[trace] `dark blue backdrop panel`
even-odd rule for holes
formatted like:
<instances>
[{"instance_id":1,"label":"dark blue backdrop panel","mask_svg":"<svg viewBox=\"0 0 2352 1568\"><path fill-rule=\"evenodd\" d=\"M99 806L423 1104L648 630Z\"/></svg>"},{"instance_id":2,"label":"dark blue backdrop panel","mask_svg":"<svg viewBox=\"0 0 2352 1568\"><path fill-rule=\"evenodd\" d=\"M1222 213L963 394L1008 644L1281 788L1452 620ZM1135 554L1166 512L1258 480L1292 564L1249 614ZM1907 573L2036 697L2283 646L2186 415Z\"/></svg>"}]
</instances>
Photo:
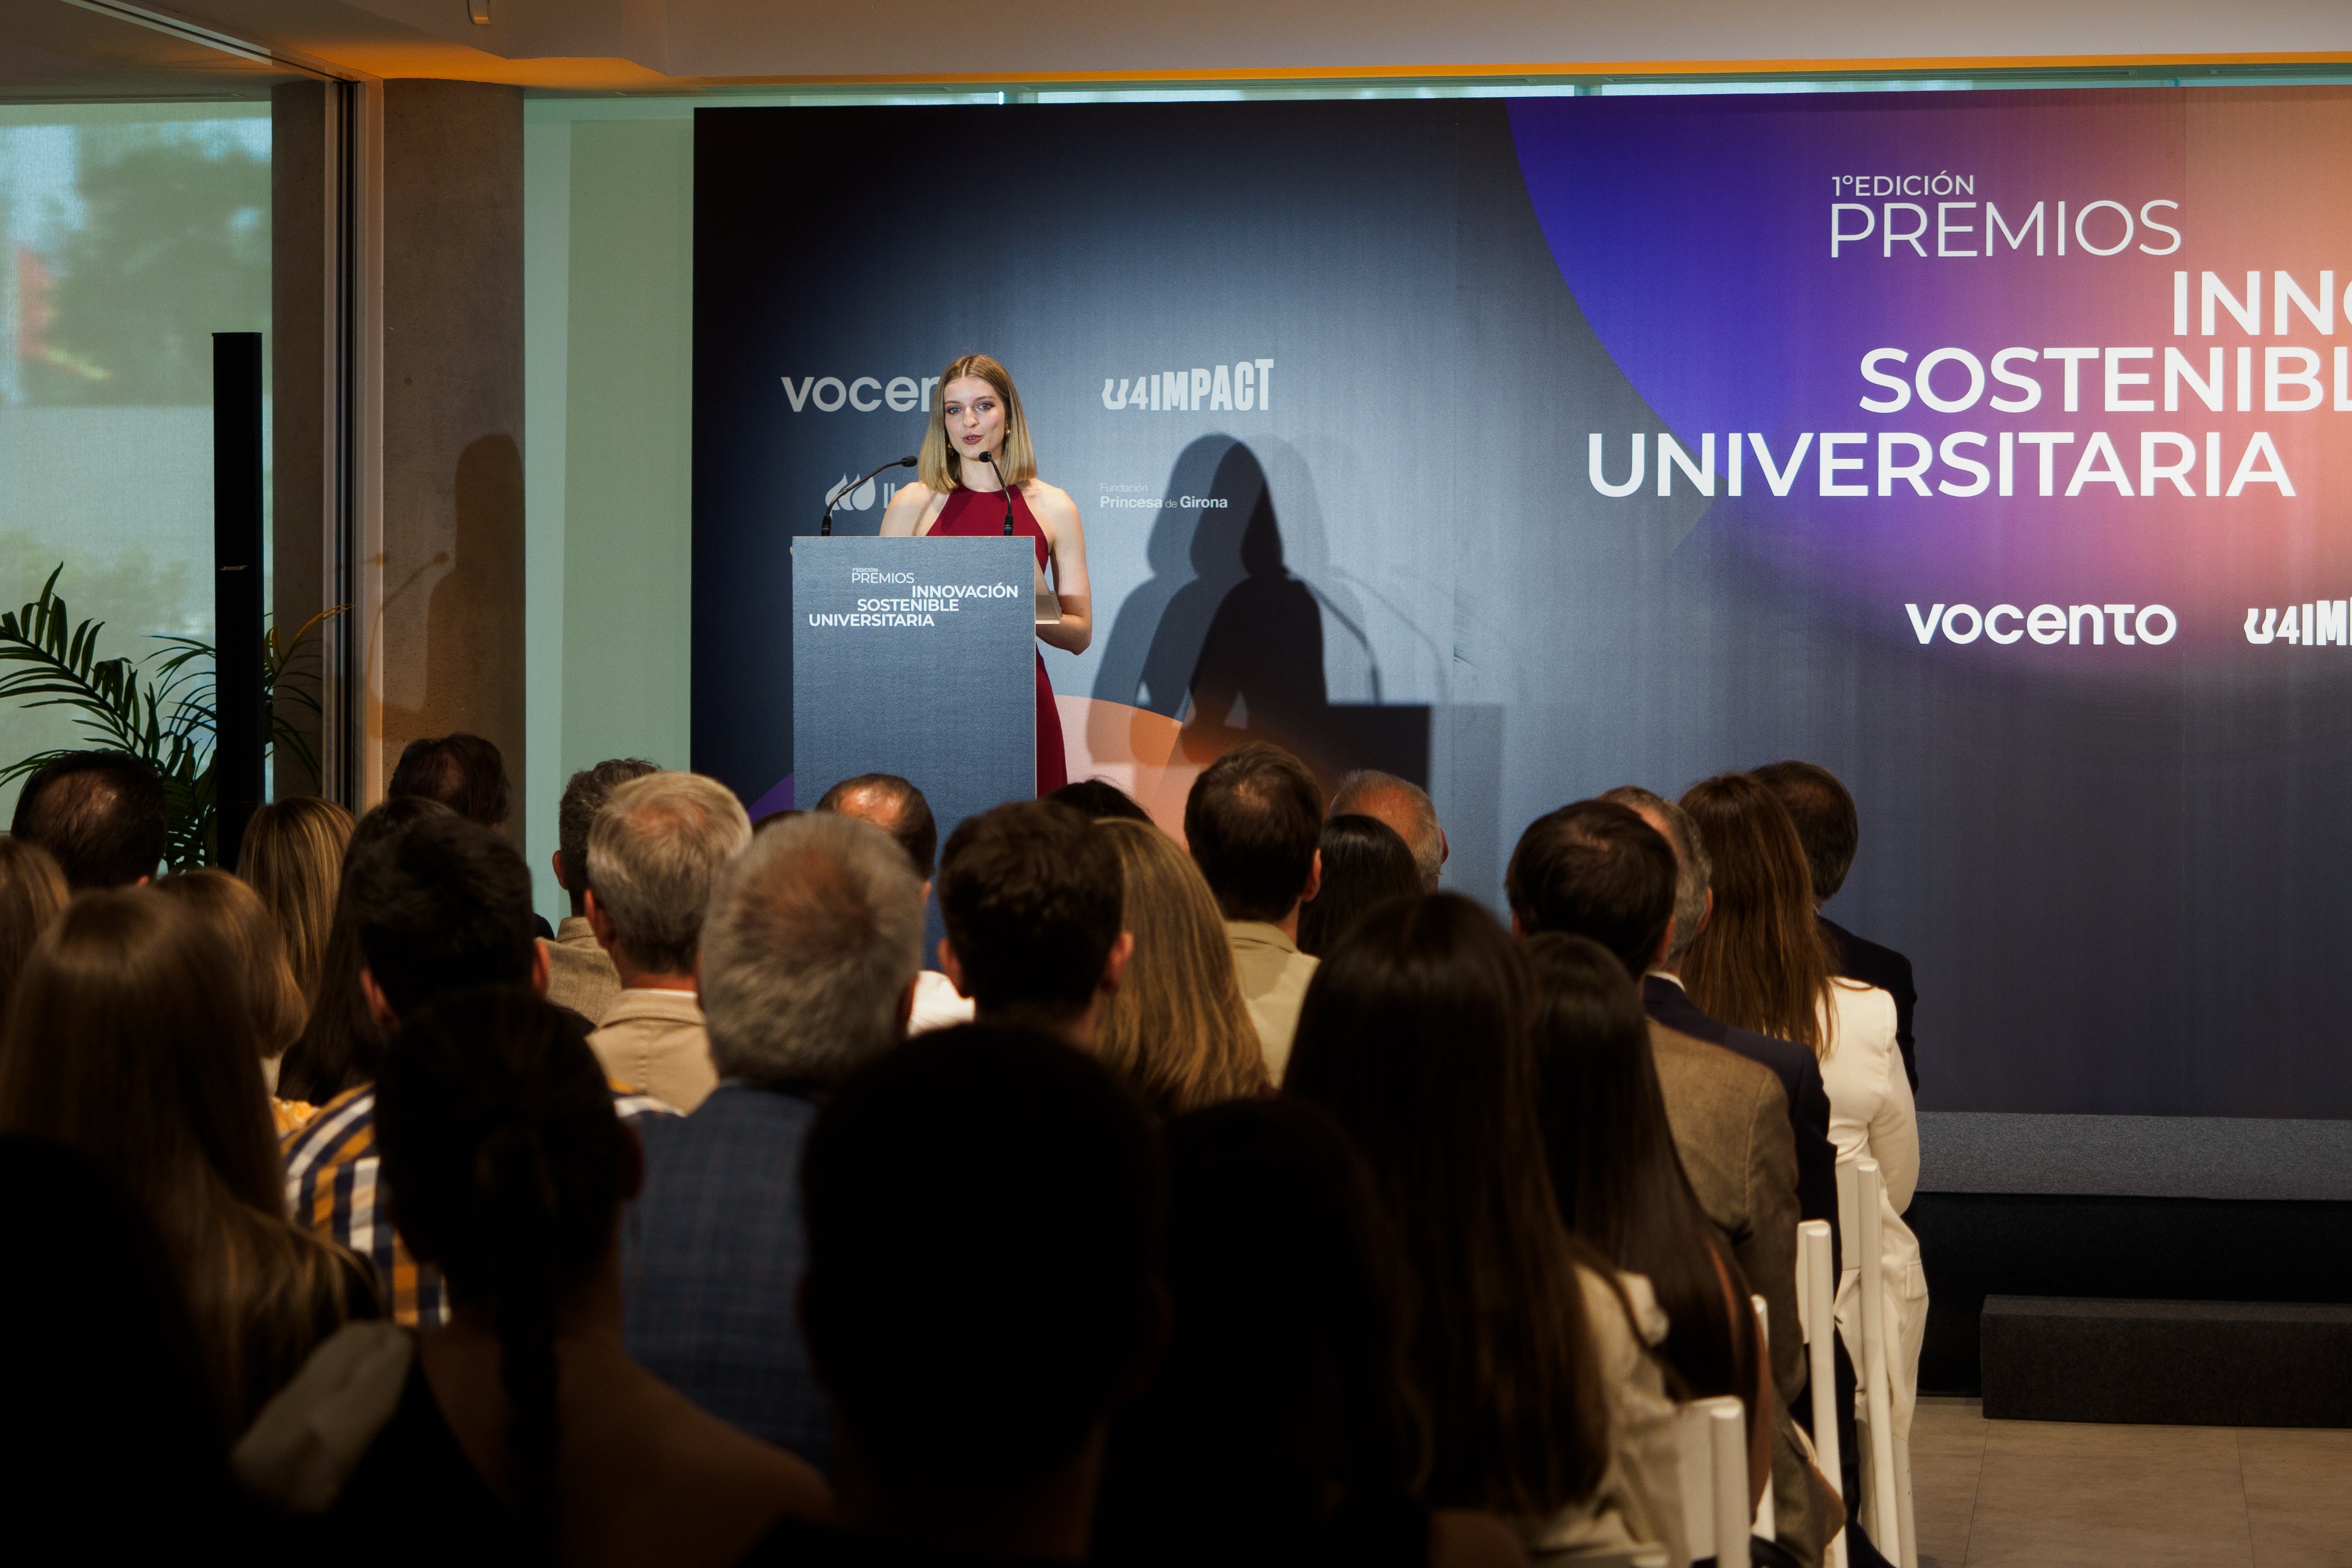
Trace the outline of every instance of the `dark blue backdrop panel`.
<instances>
[{"instance_id":1,"label":"dark blue backdrop panel","mask_svg":"<svg viewBox=\"0 0 2352 1568\"><path fill-rule=\"evenodd\" d=\"M1035 774L1034 542L1024 538L799 538L793 542L793 735L796 802L810 804L842 778L878 772L906 776L925 793L944 837L964 817L1009 799L1034 797Z\"/></svg>"}]
</instances>

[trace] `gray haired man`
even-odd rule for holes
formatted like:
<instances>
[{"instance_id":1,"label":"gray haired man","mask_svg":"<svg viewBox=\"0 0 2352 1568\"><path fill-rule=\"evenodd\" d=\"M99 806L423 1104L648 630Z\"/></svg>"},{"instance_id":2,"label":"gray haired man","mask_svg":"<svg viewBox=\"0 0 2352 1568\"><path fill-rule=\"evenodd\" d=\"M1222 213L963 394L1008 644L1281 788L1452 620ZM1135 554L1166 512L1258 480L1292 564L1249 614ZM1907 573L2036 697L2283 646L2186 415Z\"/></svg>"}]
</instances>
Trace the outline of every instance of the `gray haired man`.
<instances>
[{"instance_id":1,"label":"gray haired man","mask_svg":"<svg viewBox=\"0 0 2352 1568\"><path fill-rule=\"evenodd\" d=\"M1360 770L1345 775L1332 797L1326 816L1361 815L1380 820L1398 833L1412 852L1424 889L1436 891L1451 849L1431 797L1424 789L1400 776L1374 770Z\"/></svg>"},{"instance_id":2,"label":"gray haired man","mask_svg":"<svg viewBox=\"0 0 2352 1568\"><path fill-rule=\"evenodd\" d=\"M853 1069L902 1040L915 990L923 929L922 885L906 852L878 827L847 816L822 812L792 818L764 831L720 875L701 929L700 994L719 1084L694 1114L646 1137L646 1180L625 1230L626 1347L635 1360L713 1415L829 1468L832 1445L826 1398L812 1374L793 1312L806 1252L799 1185L800 1155L821 1099Z\"/></svg>"},{"instance_id":3,"label":"gray haired man","mask_svg":"<svg viewBox=\"0 0 2352 1568\"><path fill-rule=\"evenodd\" d=\"M689 773L658 772L619 784L595 816L586 839L585 914L599 944L613 963L621 984L589 1042L612 1079L690 1113L718 1082L697 994L698 950L705 912L717 875L752 838L748 815L733 793L714 780Z\"/></svg>"}]
</instances>

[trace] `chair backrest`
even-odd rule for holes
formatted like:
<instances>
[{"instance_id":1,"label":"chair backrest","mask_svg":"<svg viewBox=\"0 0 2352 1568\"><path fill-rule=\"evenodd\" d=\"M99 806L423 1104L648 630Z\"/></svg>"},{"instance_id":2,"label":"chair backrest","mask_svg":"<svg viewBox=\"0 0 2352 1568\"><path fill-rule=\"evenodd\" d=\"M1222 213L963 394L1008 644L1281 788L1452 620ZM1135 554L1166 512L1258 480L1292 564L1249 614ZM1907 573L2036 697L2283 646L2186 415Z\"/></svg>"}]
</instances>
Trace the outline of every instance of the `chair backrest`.
<instances>
[{"instance_id":1,"label":"chair backrest","mask_svg":"<svg viewBox=\"0 0 2352 1568\"><path fill-rule=\"evenodd\" d=\"M1816 1392L1812 1401L1812 1438L1821 1471L1835 1493L1842 1494L1842 1447L1834 1400L1828 1391L1834 1390L1835 1277L1832 1234L1826 1220L1811 1220L1797 1226L1801 1312L1804 1321L1811 1386ZM1832 1541L1829 1568L1845 1568L1845 1536L1842 1531Z\"/></svg>"},{"instance_id":2,"label":"chair backrest","mask_svg":"<svg viewBox=\"0 0 2352 1568\"><path fill-rule=\"evenodd\" d=\"M1678 1411L1675 1426L1687 1546L1694 1560L1718 1556L1718 1542L1733 1543L1732 1563L1745 1568L1746 1542L1752 1530L1748 1498L1745 1408L1741 1401L1729 1395L1691 1401Z\"/></svg>"}]
</instances>

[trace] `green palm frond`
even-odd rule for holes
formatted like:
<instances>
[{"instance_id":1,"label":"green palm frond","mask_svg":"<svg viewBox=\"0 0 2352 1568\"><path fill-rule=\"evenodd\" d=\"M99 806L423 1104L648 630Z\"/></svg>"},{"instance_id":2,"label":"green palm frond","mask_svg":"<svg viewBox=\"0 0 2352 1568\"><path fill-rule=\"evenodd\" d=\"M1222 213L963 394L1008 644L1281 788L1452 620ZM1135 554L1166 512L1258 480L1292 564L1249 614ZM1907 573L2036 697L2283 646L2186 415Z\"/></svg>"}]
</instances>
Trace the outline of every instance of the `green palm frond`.
<instances>
[{"instance_id":1,"label":"green palm frond","mask_svg":"<svg viewBox=\"0 0 2352 1568\"><path fill-rule=\"evenodd\" d=\"M137 754L155 768L164 785L168 819L166 862L174 872L212 863L216 849L217 802L214 762L216 728L212 642L172 634L153 638L163 646L144 662L97 657L102 622L86 618L77 624L55 587L65 568L61 563L44 584L39 597L15 612L0 613L0 702L68 710L93 746ZM317 614L282 642L274 627L265 635L263 682L271 743L288 746L314 774L317 762L307 739L277 708L280 697L316 714L321 708L316 692L287 679L314 633L349 606L338 605ZM0 786L20 781L65 751L51 749L0 765Z\"/></svg>"}]
</instances>

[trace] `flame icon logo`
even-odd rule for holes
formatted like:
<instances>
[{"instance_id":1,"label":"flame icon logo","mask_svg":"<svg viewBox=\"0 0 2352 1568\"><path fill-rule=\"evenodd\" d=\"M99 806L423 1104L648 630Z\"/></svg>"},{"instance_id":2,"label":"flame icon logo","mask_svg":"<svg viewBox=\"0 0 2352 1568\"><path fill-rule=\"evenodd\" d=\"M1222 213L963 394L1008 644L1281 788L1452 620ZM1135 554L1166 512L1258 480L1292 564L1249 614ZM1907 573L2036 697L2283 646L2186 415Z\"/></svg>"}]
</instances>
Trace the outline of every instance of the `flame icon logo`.
<instances>
[{"instance_id":1,"label":"flame icon logo","mask_svg":"<svg viewBox=\"0 0 2352 1568\"><path fill-rule=\"evenodd\" d=\"M853 477L845 474L826 491L825 505L840 510L861 511L870 510L876 502L877 480L870 479L852 490Z\"/></svg>"}]
</instances>

